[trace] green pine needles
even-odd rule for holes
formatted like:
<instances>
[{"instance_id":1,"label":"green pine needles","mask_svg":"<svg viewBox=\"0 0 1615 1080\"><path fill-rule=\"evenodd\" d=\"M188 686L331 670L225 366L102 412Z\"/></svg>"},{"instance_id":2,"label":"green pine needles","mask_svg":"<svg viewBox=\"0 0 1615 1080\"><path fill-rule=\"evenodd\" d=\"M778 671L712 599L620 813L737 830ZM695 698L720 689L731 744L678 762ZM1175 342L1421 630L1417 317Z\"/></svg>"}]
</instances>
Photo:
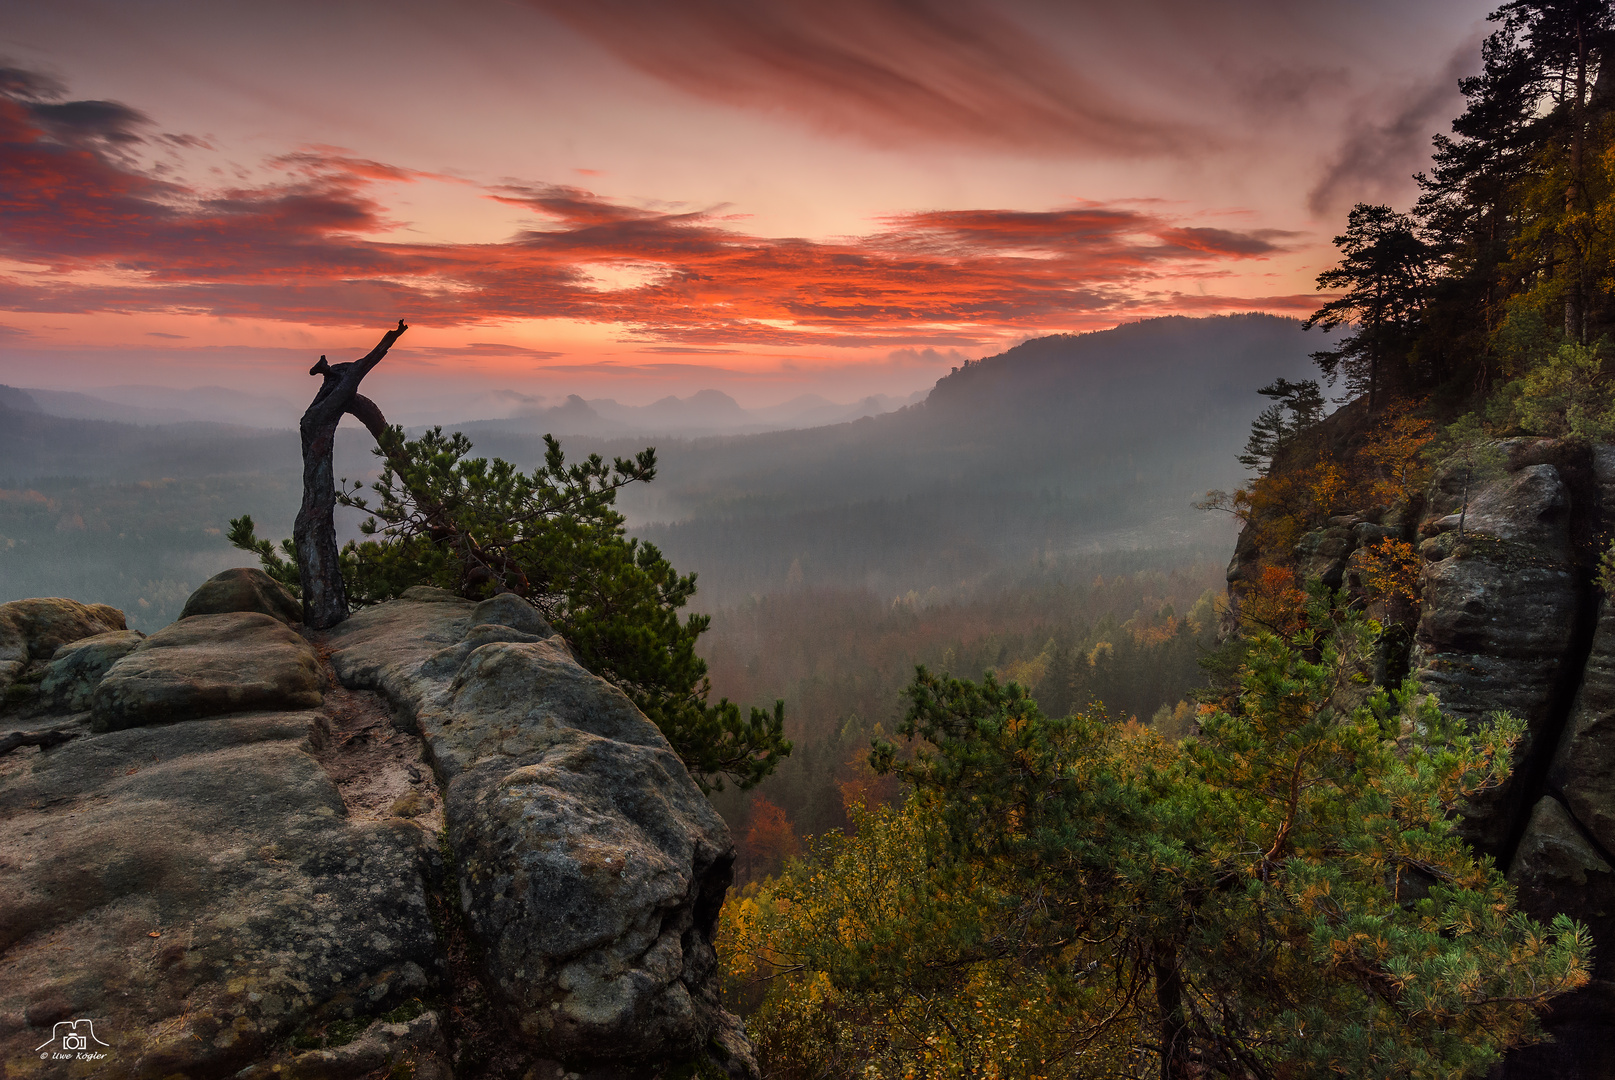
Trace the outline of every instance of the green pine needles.
<instances>
[{"instance_id":1,"label":"green pine needles","mask_svg":"<svg viewBox=\"0 0 1615 1080\"><path fill-rule=\"evenodd\" d=\"M904 806L859 814L857 836L832 839L724 912L731 979L768 981L767 997L748 1023L779 1076L1225 1077L1400 1076L1433 1080L1483 1073L1507 1047L1538 1038L1538 1011L1588 978L1590 936L1564 915L1545 926L1512 909L1512 890L1489 860L1477 859L1454 832L1453 818L1466 799L1503 781L1522 724L1506 715L1471 733L1428 698L1370 688L1362 672L1375 625L1335 615L1327 633L1254 637L1228 705L1203 707L1196 734L1174 745L1142 727L1091 715L1045 718L1022 687L916 673L898 743L877 744L872 763L907 780L912 793Z\"/></svg>"},{"instance_id":2,"label":"green pine needles","mask_svg":"<svg viewBox=\"0 0 1615 1080\"><path fill-rule=\"evenodd\" d=\"M339 557L348 602L361 606L396 597L412 585L435 585L475 599L508 589L527 598L564 634L583 665L617 685L659 726L704 789L722 788L726 777L746 789L770 774L792 745L783 736L783 703L745 715L726 699L710 705L706 665L694 648L709 624L708 616L678 614L696 590L695 575L680 575L655 546L625 536L623 516L614 507L616 493L627 484L654 480L656 464L653 448L608 464L597 454L569 464L556 440L547 435L545 462L530 474L501 459L473 458L467 436L434 428L412 441L393 426L375 451L385 464L368 497L359 482L342 481L337 502L370 515L360 527L366 540L346 544ZM250 516L231 520L230 542L258 555L266 572L297 592L296 549L289 539L277 546L256 536Z\"/></svg>"}]
</instances>

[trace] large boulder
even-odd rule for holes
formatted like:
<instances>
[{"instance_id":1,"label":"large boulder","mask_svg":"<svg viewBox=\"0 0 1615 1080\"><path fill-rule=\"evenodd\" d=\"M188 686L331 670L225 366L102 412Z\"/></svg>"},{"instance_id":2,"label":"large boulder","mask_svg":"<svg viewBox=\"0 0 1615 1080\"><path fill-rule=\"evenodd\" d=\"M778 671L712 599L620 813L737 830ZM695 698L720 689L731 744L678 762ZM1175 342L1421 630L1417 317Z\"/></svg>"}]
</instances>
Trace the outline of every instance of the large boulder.
<instances>
[{"instance_id":1,"label":"large boulder","mask_svg":"<svg viewBox=\"0 0 1615 1080\"><path fill-rule=\"evenodd\" d=\"M734 858L732 838L657 728L615 687L579 667L564 644L518 597L497 597L480 605L436 595L422 595L358 613L331 632L331 662L343 683L380 690L424 740L433 767L446 786L446 824L465 921L482 952L486 981L534 1054L632 1067L709 1049L734 1076L752 1075L756 1069L738 1023L718 1005L713 934Z\"/></svg>"},{"instance_id":2,"label":"large boulder","mask_svg":"<svg viewBox=\"0 0 1615 1080\"><path fill-rule=\"evenodd\" d=\"M320 667L313 648L285 624L263 613L244 612L195 616L176 622L146 639L108 669L93 693L92 714L95 731L107 731L154 723L260 709L316 708L322 700Z\"/></svg>"},{"instance_id":3,"label":"large boulder","mask_svg":"<svg viewBox=\"0 0 1615 1080\"><path fill-rule=\"evenodd\" d=\"M233 568L222 572L209 579L189 597L178 619L182 620L199 615L253 612L265 614L291 626L297 626L303 622L302 605L286 588L258 568Z\"/></svg>"},{"instance_id":4,"label":"large boulder","mask_svg":"<svg viewBox=\"0 0 1615 1080\"><path fill-rule=\"evenodd\" d=\"M64 644L110 631L127 629L123 612L104 604L87 605L64 598L33 598L0 604L0 694L32 663L47 660Z\"/></svg>"},{"instance_id":5,"label":"large boulder","mask_svg":"<svg viewBox=\"0 0 1615 1080\"><path fill-rule=\"evenodd\" d=\"M1543 796L1534 807L1508 873L1526 907L1542 910L1545 900L1557 901L1555 907L1588 924L1607 931L1615 914L1615 871L1601 851L1590 842L1566 807L1553 796Z\"/></svg>"},{"instance_id":6,"label":"large boulder","mask_svg":"<svg viewBox=\"0 0 1615 1080\"><path fill-rule=\"evenodd\" d=\"M1515 773L1498 789L1472 801L1464 822L1465 835L1490 855L1505 854L1515 823L1530 812L1528 770L1520 767L1534 755L1552 752L1567 664L1582 605L1581 584L1572 561L1569 491L1554 464L1528 465L1486 483L1472 494L1462 535L1457 534L1463 479L1451 472L1438 476L1424 526L1424 609L1415 635L1414 666L1418 682L1438 696L1443 709L1474 724L1486 723L1494 711L1509 711L1525 721L1526 733L1516 749Z\"/></svg>"}]
</instances>

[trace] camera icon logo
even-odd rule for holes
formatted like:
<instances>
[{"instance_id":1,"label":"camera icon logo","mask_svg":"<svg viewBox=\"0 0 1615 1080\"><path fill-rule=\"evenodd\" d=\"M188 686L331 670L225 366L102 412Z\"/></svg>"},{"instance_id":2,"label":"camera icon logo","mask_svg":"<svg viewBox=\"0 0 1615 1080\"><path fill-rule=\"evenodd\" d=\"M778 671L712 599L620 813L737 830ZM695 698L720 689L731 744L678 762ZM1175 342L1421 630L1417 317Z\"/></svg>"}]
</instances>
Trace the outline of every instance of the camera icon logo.
<instances>
[{"instance_id":1,"label":"camera icon logo","mask_svg":"<svg viewBox=\"0 0 1615 1080\"><path fill-rule=\"evenodd\" d=\"M110 1045L96 1035L92 1019L75 1019L57 1022L53 1028L52 1038L36 1048L36 1052L45 1051L54 1046L56 1050L64 1052L82 1052Z\"/></svg>"}]
</instances>

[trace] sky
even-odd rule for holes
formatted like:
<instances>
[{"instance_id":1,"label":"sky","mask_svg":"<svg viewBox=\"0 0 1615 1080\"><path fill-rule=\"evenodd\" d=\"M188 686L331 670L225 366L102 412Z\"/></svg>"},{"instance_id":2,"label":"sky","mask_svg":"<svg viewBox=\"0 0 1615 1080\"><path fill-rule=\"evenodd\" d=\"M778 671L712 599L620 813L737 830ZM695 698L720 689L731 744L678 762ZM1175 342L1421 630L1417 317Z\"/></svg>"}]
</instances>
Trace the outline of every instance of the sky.
<instances>
[{"instance_id":1,"label":"sky","mask_svg":"<svg viewBox=\"0 0 1615 1080\"><path fill-rule=\"evenodd\" d=\"M838 401L925 388L957 364L1045 334L1100 329L1144 317L1260 310L1304 317L1320 304L1314 283L1354 202L1410 207L1431 139L1462 109L1456 80L1476 70L1490 4L1456 0L1015 0L454 0L138 0L0 1L0 384L56 388L220 385L298 399L310 394L309 363L361 356L400 317L411 327L366 391L414 407L507 389L530 395L612 397L631 404L716 387L753 406L812 392Z\"/></svg>"}]
</instances>

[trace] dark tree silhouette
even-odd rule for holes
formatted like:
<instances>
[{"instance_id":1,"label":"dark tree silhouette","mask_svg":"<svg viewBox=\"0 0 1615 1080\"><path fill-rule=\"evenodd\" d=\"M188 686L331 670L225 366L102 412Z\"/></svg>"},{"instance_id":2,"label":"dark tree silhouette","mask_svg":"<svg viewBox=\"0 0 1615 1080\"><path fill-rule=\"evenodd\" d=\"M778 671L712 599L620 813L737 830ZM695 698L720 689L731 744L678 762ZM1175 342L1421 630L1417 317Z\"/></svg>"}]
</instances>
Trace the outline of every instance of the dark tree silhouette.
<instances>
[{"instance_id":1,"label":"dark tree silhouette","mask_svg":"<svg viewBox=\"0 0 1615 1080\"><path fill-rule=\"evenodd\" d=\"M1350 393L1367 392L1370 414L1377 412L1380 394L1388 382L1397 390L1406 375L1406 358L1424 303L1432 253L1415 232L1413 219L1384 205L1358 204L1351 210L1346 233L1333 239L1342 254L1341 263L1317 275L1318 289L1342 290L1338 297L1325 304L1302 325L1305 330L1317 325L1328 331L1349 324L1355 329L1334 348L1311 354L1331 384L1344 373Z\"/></svg>"},{"instance_id":2,"label":"dark tree silhouette","mask_svg":"<svg viewBox=\"0 0 1615 1080\"><path fill-rule=\"evenodd\" d=\"M334 436L342 415L349 414L360 420L380 443L387 430L387 422L376 404L358 393L360 383L408 328L401 319L396 329L388 331L374 349L360 360L330 366L323 354L309 374L323 376L322 386L299 422L303 460L303 500L294 525L294 538L307 626L323 630L344 621L349 612L341 576L334 520L336 497L333 473Z\"/></svg>"}]
</instances>

